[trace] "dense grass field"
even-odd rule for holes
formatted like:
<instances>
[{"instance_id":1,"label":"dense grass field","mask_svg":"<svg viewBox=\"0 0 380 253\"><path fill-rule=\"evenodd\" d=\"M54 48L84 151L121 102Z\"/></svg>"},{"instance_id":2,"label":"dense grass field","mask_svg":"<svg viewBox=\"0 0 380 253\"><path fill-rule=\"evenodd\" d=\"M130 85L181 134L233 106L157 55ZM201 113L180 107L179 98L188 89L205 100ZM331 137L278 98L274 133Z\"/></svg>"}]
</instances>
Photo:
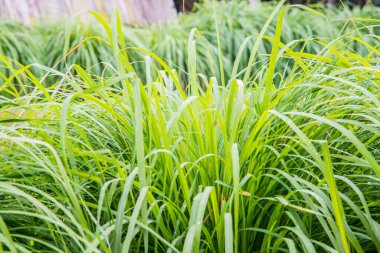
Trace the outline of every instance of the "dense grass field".
<instances>
[{"instance_id":1,"label":"dense grass field","mask_svg":"<svg viewBox=\"0 0 380 253\"><path fill-rule=\"evenodd\" d=\"M312 9L302 6L264 5L258 9L251 9L240 2L199 6L199 12L182 17L177 22L149 27L122 27L117 14L109 23L96 13L97 24L71 23L65 28L58 25L27 27L16 24L1 24L0 49L0 252L312 252L380 252L380 21L376 15L379 9Z\"/></svg>"},{"instance_id":2,"label":"dense grass field","mask_svg":"<svg viewBox=\"0 0 380 253\"><path fill-rule=\"evenodd\" d=\"M165 61L169 67L178 71L182 83L186 84L189 65L188 43L190 37L196 44L195 50L197 54L196 61L199 72L208 77L214 76L221 80L220 72L219 57L223 57L223 66L225 74L225 80L237 78L231 76L237 57L239 64L239 70L244 69L248 64L249 58L257 36L272 13L273 7L269 5L264 5L259 8L250 8L242 1L225 3L220 1L215 9L209 4L198 5L198 11L190 15L182 15L178 21L172 21L166 25L156 25L149 27L124 27L122 31L126 46L142 48L152 51ZM56 24L38 24L31 27L13 23L0 23L0 54L8 57L19 62L24 66L36 63L53 69L65 74L74 64L79 65L95 76L110 77L117 75L115 54L104 39L107 35L99 22L87 22L74 19ZM364 22L351 20L351 18L379 18L379 9L372 6L368 6L363 9L336 9L316 8L325 15L314 15L299 8L289 8L282 24L281 41L294 51L300 51L317 55L332 39L346 35L357 37L373 46L378 43L378 38L371 35L380 35L380 27L374 22ZM257 59L252 69L256 72L267 64L272 45L269 38L274 36L277 22L271 22L265 34L267 37L262 40L258 49ZM129 58L138 76L145 77L145 70L144 55L138 53L133 50L129 50ZM346 49L365 56L371 53L363 44L346 36L341 41ZM214 17L214 10L217 14L221 48L221 55L219 52L217 35ZM32 71L39 79L47 73L38 66L33 66ZM277 65L279 69L292 69L287 67L289 63L286 58L281 58ZM62 78L54 78L50 77L42 84L49 86Z\"/></svg>"}]
</instances>

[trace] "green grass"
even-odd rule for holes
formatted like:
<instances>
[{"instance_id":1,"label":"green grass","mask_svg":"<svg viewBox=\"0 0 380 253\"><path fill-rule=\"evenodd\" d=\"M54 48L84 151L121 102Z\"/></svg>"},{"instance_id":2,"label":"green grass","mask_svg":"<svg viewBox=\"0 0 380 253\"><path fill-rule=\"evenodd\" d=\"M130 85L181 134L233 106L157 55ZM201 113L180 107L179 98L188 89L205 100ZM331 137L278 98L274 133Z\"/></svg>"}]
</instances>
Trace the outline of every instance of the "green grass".
<instances>
[{"instance_id":1,"label":"green grass","mask_svg":"<svg viewBox=\"0 0 380 253\"><path fill-rule=\"evenodd\" d=\"M198 6L198 11L189 15L182 15L178 21L173 21L166 25L155 25L151 27L123 27L123 35L127 46L143 48L150 50L162 58L170 67L177 70L183 84L188 83L189 61L189 36L195 42L197 70L206 76L215 76L224 83L221 73L225 74L225 80L237 78L235 68L241 69L249 65L254 73L262 73L262 67L267 65L271 48L271 43L268 39L262 40L257 50L257 64L249 63L250 52L262 28L273 11L273 6L266 4L257 9L250 7L244 1L234 2L217 2L215 10L210 2ZM104 41L99 38L107 36L101 28L99 22L84 23L74 19L69 22L65 21L55 24L37 24L31 27L26 27L13 24L1 24L0 52L5 55L25 65L37 63L54 69L64 73L75 63L97 76L111 77L118 71L113 53ZM349 17L366 18L376 18L379 11L377 7L369 6L363 9L356 8L352 10L326 9L317 9L325 14L325 17L314 15L310 19L310 13L298 8L291 8L285 17L282 28L281 41L286 43L291 50L302 51L306 53L317 54L333 39L345 34L349 34L375 46L380 29L376 22L355 22ZM344 37L342 44L346 45L346 49L364 56L370 53L367 47L357 41ZM143 78L145 74L145 64L140 53L130 52L129 57L137 73ZM284 57L277 65L278 70L283 70L285 75L290 73L290 62ZM265 34L272 38L275 32L276 22L270 22ZM51 74L43 84L49 86L60 80L60 76L54 78ZM33 67L33 73L38 77L43 77L43 72L37 67ZM218 26L215 25L214 10L218 16ZM217 37L217 26L220 33L219 43ZM235 60L239 58L237 67ZM192 28L197 28L195 34Z\"/></svg>"},{"instance_id":2,"label":"green grass","mask_svg":"<svg viewBox=\"0 0 380 253\"><path fill-rule=\"evenodd\" d=\"M380 53L373 41L380 40L373 30L380 20L351 18L347 23L347 31L330 38L312 38L320 50L304 50L308 45L294 44L286 38L288 17L298 12L306 16L324 19L323 14L287 7L272 15L277 19L253 43L257 43L259 51L251 50L255 44L247 43L249 54L239 57L239 53L223 49L225 86L217 70L213 76L199 60L207 53L195 37L186 38L187 49L170 47L184 55L185 68L190 70L184 82L181 68L172 69L173 63L165 61L144 46L125 49L124 32L116 17L110 24L104 23L105 32L95 49L113 55L114 70L105 75L97 74L78 62L70 70L39 68L43 77L36 78L32 72L7 58L1 57L2 72L0 119L0 251L19 252L309 252L380 252ZM221 36L221 48L231 46L231 41ZM218 60L217 42L208 48ZM142 62L137 69L131 57L138 57ZM269 56L262 55L261 48L266 45ZM353 47L354 42L362 45L357 53ZM45 86L44 78L54 83ZM55 83L53 75L60 76Z\"/></svg>"}]
</instances>

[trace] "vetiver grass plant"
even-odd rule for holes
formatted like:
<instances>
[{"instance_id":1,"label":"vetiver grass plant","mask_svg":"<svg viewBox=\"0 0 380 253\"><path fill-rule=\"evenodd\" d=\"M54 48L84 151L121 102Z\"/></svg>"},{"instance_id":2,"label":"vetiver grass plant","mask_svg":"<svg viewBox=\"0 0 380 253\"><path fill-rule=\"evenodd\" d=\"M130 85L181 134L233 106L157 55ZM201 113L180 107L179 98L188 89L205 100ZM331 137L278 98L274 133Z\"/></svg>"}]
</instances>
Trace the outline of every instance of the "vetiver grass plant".
<instances>
[{"instance_id":1,"label":"vetiver grass plant","mask_svg":"<svg viewBox=\"0 0 380 253\"><path fill-rule=\"evenodd\" d=\"M40 67L41 71L61 77L59 82L47 87L26 67L6 57L0 57L5 72L1 86L0 129L0 251L21 252L308 252L380 252L380 149L380 53L376 45L366 43L362 37L380 38L368 29L360 29L358 37L343 33L328 41L315 37L314 42L321 44L321 51L309 53L293 48L295 42L282 40L284 16L296 6L283 8L280 3L255 37L254 44L248 45L250 54L246 64L238 57L233 60L232 68L217 69L224 79L206 76L199 70L196 37L189 36L186 66L187 75L186 88L179 76L181 69L172 69L155 53L140 47L126 48L122 28L116 14L110 25L97 15L103 25L110 51L114 54L115 70L111 76L96 76L75 64L66 72ZM143 77L137 74L129 57L132 53L140 55L145 67ZM352 17L350 22L357 27L377 26L380 20ZM269 60L265 63L259 62L259 49L265 41L271 41ZM355 41L368 51L365 55L355 53L349 41ZM275 20L277 29L268 37L268 25ZM303 8L309 16L324 16L320 12ZM280 64L284 59L290 64L286 69Z\"/></svg>"}]
</instances>

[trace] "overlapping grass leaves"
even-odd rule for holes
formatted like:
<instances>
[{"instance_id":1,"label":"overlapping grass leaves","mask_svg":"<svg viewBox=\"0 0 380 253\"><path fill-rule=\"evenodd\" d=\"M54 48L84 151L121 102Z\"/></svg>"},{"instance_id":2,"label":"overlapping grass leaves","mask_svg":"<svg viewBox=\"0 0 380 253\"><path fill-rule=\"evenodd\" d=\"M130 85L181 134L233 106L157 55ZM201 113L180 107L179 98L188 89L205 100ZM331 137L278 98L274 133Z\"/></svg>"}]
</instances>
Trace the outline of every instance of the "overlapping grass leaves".
<instances>
[{"instance_id":1,"label":"overlapping grass leaves","mask_svg":"<svg viewBox=\"0 0 380 253\"><path fill-rule=\"evenodd\" d=\"M181 90L181 77L154 53L144 49L125 49L120 23L116 20L107 26L109 50L115 52L116 70L112 76L94 76L77 65L75 74L60 74L63 81L45 89L33 75L21 66L8 68L11 75L0 89L12 96L3 96L0 112L0 237L2 249L23 252L119 252L123 251L176 252L283 252L368 252L380 250L380 205L379 200L380 151L380 84L379 55L376 45L361 43L368 52L365 56L353 52L346 34L329 41L315 39L324 48L317 55L285 46L289 42L281 39L286 29L278 21L276 36L264 36L262 40L270 41L276 49L259 73L255 72L244 82L236 78L230 79L225 86L219 85L220 80L192 71L186 90ZM145 73L142 79L134 70L127 57L136 51L145 53ZM291 62L290 72L284 76L279 64L283 58ZM244 74L249 67L237 62L237 72ZM14 88L13 79L21 87L33 88L28 92ZM190 59L193 69L203 69Z\"/></svg>"}]
</instances>

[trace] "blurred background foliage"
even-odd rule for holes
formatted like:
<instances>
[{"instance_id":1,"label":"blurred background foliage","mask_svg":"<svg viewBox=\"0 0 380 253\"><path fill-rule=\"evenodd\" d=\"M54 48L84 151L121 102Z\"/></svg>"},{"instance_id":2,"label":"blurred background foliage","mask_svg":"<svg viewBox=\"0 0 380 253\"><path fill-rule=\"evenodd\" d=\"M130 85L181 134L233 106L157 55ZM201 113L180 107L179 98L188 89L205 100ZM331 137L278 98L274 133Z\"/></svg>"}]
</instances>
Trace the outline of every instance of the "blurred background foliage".
<instances>
[{"instance_id":1,"label":"blurred background foliage","mask_svg":"<svg viewBox=\"0 0 380 253\"><path fill-rule=\"evenodd\" d=\"M112 76L115 72L115 65L114 56L110 47L99 37L105 37L105 32L94 22L79 22L74 18L65 22L56 22L49 25L42 23L37 23L33 26L21 25L14 22L3 22L0 26L0 53L24 65L34 64L30 67L35 75L41 78L46 74L46 68L41 69L42 65L63 73L70 72L73 64L77 64L95 75L99 77ZM141 47L156 53L160 57L167 62L170 67L178 69L182 81L186 85L188 65L188 39L195 26L199 32L195 37L197 55L196 59L198 70L207 76L215 76L219 78L220 72L218 58L217 36L212 5L208 2L194 4L193 13L186 15L180 14L176 19L166 23L160 23L149 26L124 26L123 32L127 47ZM327 18L316 16L311 19L309 13L295 7L289 11L284 21L281 41L288 42L289 49L302 51L308 53L318 54L324 46L320 44L321 40L328 41L349 31L351 36L360 36L362 40L371 45L376 45L380 33L378 25L374 23L361 26L353 22L347 22L348 18L353 16L359 18L376 18L379 12L378 8L372 6L358 7L341 11L337 8L324 8L320 6L315 9L325 14ZM247 1L221 1L216 6L216 10L220 18L218 24L221 36L221 46L225 71L228 79L234 66L234 61L239 53L242 44L247 43L247 48L241 52L240 67L247 65L249 59L250 51L255 41L254 35L259 34L266 20L271 14L273 7L272 3L262 3L260 8L249 6ZM264 40L259 49L258 61L254 66L254 74L259 73L268 61L272 43L268 40ZM145 69L144 57L135 51L130 49L129 56L139 76L145 76ZM348 45L351 51L364 56L368 54L368 48L359 42L346 37L341 45ZM282 68L285 75L290 71L292 65L285 59L281 59L277 68ZM50 75L46 78L41 79L45 86L49 86L62 76ZM268 36L274 36L276 23L272 23L267 32Z\"/></svg>"}]
</instances>

